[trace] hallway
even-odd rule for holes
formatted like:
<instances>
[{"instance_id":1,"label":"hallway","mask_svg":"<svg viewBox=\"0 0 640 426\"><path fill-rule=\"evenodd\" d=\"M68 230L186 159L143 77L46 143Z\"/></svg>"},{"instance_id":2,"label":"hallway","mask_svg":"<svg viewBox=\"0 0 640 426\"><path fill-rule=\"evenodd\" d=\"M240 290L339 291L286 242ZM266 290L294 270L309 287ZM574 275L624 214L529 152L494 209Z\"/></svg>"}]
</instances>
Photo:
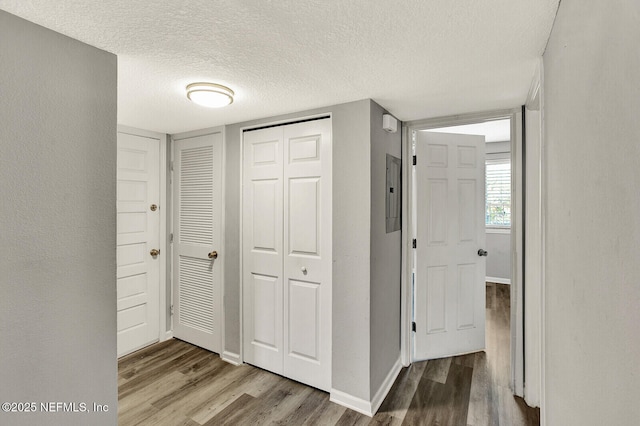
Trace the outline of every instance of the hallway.
<instances>
[{"instance_id":1,"label":"hallway","mask_svg":"<svg viewBox=\"0 0 640 426\"><path fill-rule=\"evenodd\" d=\"M248 365L236 367L222 361L217 355L178 340L171 340L154 345L122 358L119 362L119 399L118 416L120 425L240 425L244 424L337 425L477 425L539 426L539 410L527 407L522 399L513 397L509 388L509 285L486 283L487 327L487 352L415 363L402 370L387 397L373 419L329 401L328 394Z\"/></svg>"}]
</instances>

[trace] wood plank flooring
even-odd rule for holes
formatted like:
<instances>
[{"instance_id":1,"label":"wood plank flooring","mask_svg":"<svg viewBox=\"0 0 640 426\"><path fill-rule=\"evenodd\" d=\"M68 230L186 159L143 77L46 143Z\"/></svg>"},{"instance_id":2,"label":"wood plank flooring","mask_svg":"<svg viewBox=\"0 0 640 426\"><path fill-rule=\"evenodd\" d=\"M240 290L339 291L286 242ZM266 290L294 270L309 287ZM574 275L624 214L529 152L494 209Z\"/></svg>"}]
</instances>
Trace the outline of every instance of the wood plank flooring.
<instances>
[{"instance_id":1,"label":"wood plank flooring","mask_svg":"<svg viewBox=\"0 0 640 426\"><path fill-rule=\"evenodd\" d=\"M415 363L403 369L376 415L372 418L330 402L328 394L248 365L234 366L223 362L217 355L179 340L171 340L150 346L119 360L119 401L118 416L120 425L184 425L188 426L209 425L405 425L472 426L489 425L528 426L539 425L539 410L528 407L523 400L512 395L509 386L509 286L487 283L487 351L478 353Z\"/></svg>"}]
</instances>

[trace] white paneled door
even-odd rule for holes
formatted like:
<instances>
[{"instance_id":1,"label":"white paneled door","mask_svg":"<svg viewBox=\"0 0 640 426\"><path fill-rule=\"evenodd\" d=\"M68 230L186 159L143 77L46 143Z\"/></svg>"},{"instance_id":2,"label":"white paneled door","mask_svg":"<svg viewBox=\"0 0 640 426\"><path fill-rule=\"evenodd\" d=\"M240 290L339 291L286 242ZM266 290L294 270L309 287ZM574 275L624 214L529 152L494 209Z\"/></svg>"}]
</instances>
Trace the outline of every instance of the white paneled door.
<instances>
[{"instance_id":1,"label":"white paneled door","mask_svg":"<svg viewBox=\"0 0 640 426\"><path fill-rule=\"evenodd\" d=\"M279 374L283 374L283 320L284 316L283 275L283 151L284 147L282 126L267 129L245 132L243 137L243 295L244 361Z\"/></svg>"},{"instance_id":2,"label":"white paneled door","mask_svg":"<svg viewBox=\"0 0 640 426\"><path fill-rule=\"evenodd\" d=\"M485 284L486 256L483 252L485 241L485 160L485 145L484 136L449 134L418 131L416 135L415 148L417 159L415 169L416 207L416 237L414 303L414 360L432 359L483 350L485 346Z\"/></svg>"},{"instance_id":3,"label":"white paneled door","mask_svg":"<svg viewBox=\"0 0 640 426\"><path fill-rule=\"evenodd\" d=\"M173 332L175 337L217 353L221 351L222 291L222 183L222 133L215 133L196 137L174 140L174 170L173 177L174 199L173 284Z\"/></svg>"},{"instance_id":4,"label":"white paneled door","mask_svg":"<svg viewBox=\"0 0 640 426\"><path fill-rule=\"evenodd\" d=\"M117 328L117 354L121 356L157 341L159 337L159 283L160 263L157 255L152 255L152 250L159 250L159 154L160 144L158 139L150 138L119 132L117 140Z\"/></svg>"},{"instance_id":5,"label":"white paneled door","mask_svg":"<svg viewBox=\"0 0 640 426\"><path fill-rule=\"evenodd\" d=\"M244 361L326 391L330 391L331 381L331 121L329 118L245 132L243 138L243 344Z\"/></svg>"}]
</instances>

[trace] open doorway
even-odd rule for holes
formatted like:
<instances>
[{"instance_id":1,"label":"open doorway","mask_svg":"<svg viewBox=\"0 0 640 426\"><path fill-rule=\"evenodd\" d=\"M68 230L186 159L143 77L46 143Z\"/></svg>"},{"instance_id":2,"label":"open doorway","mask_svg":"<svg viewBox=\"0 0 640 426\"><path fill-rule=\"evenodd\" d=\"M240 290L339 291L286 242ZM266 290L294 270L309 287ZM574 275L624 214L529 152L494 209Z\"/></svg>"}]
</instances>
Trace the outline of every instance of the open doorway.
<instances>
[{"instance_id":1,"label":"open doorway","mask_svg":"<svg viewBox=\"0 0 640 426\"><path fill-rule=\"evenodd\" d=\"M480 135L485 137L485 225L486 241L485 246L488 253L486 261L486 282L507 285L511 285L511 185L511 118L500 118L477 123L467 124L423 130L427 132Z\"/></svg>"},{"instance_id":2,"label":"open doorway","mask_svg":"<svg viewBox=\"0 0 640 426\"><path fill-rule=\"evenodd\" d=\"M436 132L483 135L486 139L486 169L492 182L487 185L489 191L483 198L490 203L485 204L484 223L487 229L483 248L488 252L485 281L488 281L486 308L492 308L506 296L508 305L507 322L509 343L507 349L500 357L507 360L508 387L515 395L522 396L524 380L523 345L523 249L523 243L522 138L522 117L520 108L484 113L417 121L406 123L404 138L404 158L411 159L414 153L414 145L417 132ZM413 360L413 320L415 312L414 298L415 280L415 255L412 242L416 229L417 206L415 202L416 189L412 182L412 164L407 160L403 180L408 183L405 188L406 199L404 220L410 225L404 241L403 270L403 361L406 366Z\"/></svg>"}]
</instances>

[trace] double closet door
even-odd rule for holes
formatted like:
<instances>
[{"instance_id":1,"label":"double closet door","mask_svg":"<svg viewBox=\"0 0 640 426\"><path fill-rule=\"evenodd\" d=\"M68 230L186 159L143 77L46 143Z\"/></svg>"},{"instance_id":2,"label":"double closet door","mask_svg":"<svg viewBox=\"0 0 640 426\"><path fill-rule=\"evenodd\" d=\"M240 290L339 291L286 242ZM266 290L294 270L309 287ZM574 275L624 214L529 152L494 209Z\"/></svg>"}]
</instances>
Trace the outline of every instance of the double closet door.
<instances>
[{"instance_id":1,"label":"double closet door","mask_svg":"<svg viewBox=\"0 0 640 426\"><path fill-rule=\"evenodd\" d=\"M324 119L243 132L243 346L245 362L326 391L331 388L331 193L331 118Z\"/></svg>"}]
</instances>

